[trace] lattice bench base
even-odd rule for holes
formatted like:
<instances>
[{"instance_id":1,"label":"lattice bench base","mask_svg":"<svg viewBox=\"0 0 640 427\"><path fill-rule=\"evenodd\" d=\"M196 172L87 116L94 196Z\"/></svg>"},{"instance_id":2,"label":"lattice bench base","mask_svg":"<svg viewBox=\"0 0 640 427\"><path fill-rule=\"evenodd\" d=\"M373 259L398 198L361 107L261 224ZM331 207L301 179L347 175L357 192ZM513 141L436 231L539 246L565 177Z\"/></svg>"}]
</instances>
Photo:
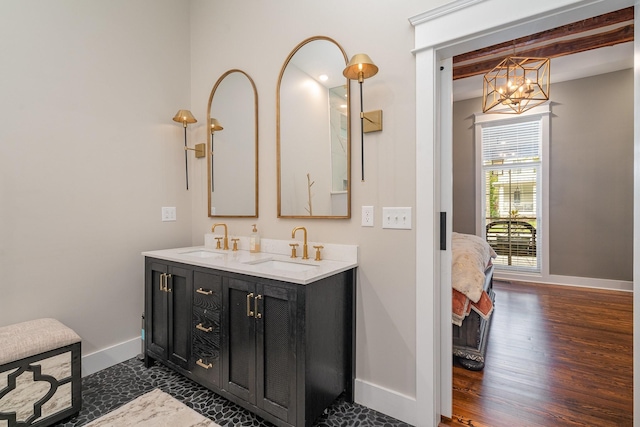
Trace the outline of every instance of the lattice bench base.
<instances>
[{"instance_id":1,"label":"lattice bench base","mask_svg":"<svg viewBox=\"0 0 640 427\"><path fill-rule=\"evenodd\" d=\"M81 338L73 331L54 319L39 319L31 321L0 328L0 427L39 427L51 425L78 412L81 407Z\"/></svg>"}]
</instances>

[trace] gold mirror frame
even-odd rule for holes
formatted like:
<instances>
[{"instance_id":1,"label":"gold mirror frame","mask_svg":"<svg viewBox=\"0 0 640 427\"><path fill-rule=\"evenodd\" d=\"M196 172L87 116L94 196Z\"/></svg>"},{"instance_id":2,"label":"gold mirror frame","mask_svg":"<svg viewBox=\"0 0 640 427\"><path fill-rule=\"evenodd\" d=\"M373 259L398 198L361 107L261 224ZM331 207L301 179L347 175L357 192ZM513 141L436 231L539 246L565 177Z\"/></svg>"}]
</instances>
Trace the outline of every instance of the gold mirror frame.
<instances>
[{"instance_id":1,"label":"gold mirror frame","mask_svg":"<svg viewBox=\"0 0 640 427\"><path fill-rule=\"evenodd\" d=\"M277 183L277 214L278 218L307 218L330 219L347 219L351 217L351 134L350 111L350 80L344 78L344 83L346 90L346 149L346 211L345 215L311 215L283 214L282 209L282 149L281 136L282 126L281 103L282 80L285 72L292 59L302 48L315 41L325 41L333 44L343 56L344 63L340 70L336 70L343 78L342 71L348 62L348 58L343 48L334 40L328 37L322 36L316 36L304 40L293 49L285 61L279 75L276 93L276 111L277 115L276 119ZM327 144L331 149L331 136ZM308 183L312 182L311 179L307 176ZM308 184L309 192L312 184ZM309 212L309 208L305 209Z\"/></svg>"},{"instance_id":2,"label":"gold mirror frame","mask_svg":"<svg viewBox=\"0 0 640 427\"><path fill-rule=\"evenodd\" d=\"M259 190L258 183L258 159L259 155L258 144L258 95L255 83L251 77L244 71L237 69L231 69L223 74L217 81L212 90L208 101L207 112L207 182L208 196L207 211L209 217L246 218L257 218L259 210L258 199ZM235 73L239 73L245 76L252 87L254 98L254 152L255 159L254 164L255 183L254 206L254 214L212 214L212 195L214 187L212 181L212 167L213 169L212 157L215 157L215 147L211 147L211 133L209 128L211 121L211 109L216 91L225 79ZM221 123L223 127L227 124L222 119ZM232 175L230 181L234 178ZM218 132L224 132L224 128L223 130ZM219 119L219 117L214 118Z\"/></svg>"}]
</instances>

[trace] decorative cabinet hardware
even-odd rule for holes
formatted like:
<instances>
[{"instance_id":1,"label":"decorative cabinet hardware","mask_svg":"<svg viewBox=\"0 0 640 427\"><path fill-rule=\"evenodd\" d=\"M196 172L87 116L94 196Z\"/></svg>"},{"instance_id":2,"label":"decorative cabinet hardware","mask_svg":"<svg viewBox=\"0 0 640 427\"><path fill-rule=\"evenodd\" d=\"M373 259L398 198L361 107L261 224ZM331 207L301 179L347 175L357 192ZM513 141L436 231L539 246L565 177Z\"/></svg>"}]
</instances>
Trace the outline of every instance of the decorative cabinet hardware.
<instances>
[{"instance_id":1,"label":"decorative cabinet hardware","mask_svg":"<svg viewBox=\"0 0 640 427\"><path fill-rule=\"evenodd\" d=\"M260 300L262 299L262 295L257 295L255 298L254 302L255 314L256 319L260 319L262 318L262 314L259 311L258 304L258 300Z\"/></svg>"},{"instance_id":2,"label":"decorative cabinet hardware","mask_svg":"<svg viewBox=\"0 0 640 427\"><path fill-rule=\"evenodd\" d=\"M254 313L251 309L251 299L252 299L254 295L253 293L249 293L246 297L247 316L248 317L253 317L254 315Z\"/></svg>"},{"instance_id":3,"label":"decorative cabinet hardware","mask_svg":"<svg viewBox=\"0 0 640 427\"><path fill-rule=\"evenodd\" d=\"M205 369L209 369L213 367L213 364L211 363L205 364L202 359L198 359L196 362L197 365Z\"/></svg>"},{"instance_id":4,"label":"decorative cabinet hardware","mask_svg":"<svg viewBox=\"0 0 640 427\"><path fill-rule=\"evenodd\" d=\"M262 300L262 295L258 295L254 297L254 293L250 293L246 295L246 313L247 317L254 317L257 319L261 319L262 315L259 311L258 304L258 300ZM252 297L254 300L254 310L251 310L251 301Z\"/></svg>"},{"instance_id":5,"label":"decorative cabinet hardware","mask_svg":"<svg viewBox=\"0 0 640 427\"><path fill-rule=\"evenodd\" d=\"M196 329L200 330L207 333L212 331L213 329L213 327L205 327L201 324L203 323L200 323L196 325Z\"/></svg>"},{"instance_id":6,"label":"decorative cabinet hardware","mask_svg":"<svg viewBox=\"0 0 640 427\"><path fill-rule=\"evenodd\" d=\"M160 276L160 290L165 292L169 292L173 291L168 287L168 280L171 279L172 275L166 273L162 273Z\"/></svg>"},{"instance_id":7,"label":"decorative cabinet hardware","mask_svg":"<svg viewBox=\"0 0 640 427\"><path fill-rule=\"evenodd\" d=\"M212 295L214 291L206 289L208 290L206 290L202 288L199 288L195 291L198 293L205 295Z\"/></svg>"}]
</instances>

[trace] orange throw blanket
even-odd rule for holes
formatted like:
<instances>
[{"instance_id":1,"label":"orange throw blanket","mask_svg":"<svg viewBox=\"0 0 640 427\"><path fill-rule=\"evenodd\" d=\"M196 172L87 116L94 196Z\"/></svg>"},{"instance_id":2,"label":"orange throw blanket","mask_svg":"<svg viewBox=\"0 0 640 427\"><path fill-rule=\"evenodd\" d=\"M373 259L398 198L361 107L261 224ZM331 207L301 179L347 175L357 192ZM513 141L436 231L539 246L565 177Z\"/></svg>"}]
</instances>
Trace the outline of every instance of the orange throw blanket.
<instances>
[{"instance_id":1,"label":"orange throw blanket","mask_svg":"<svg viewBox=\"0 0 640 427\"><path fill-rule=\"evenodd\" d=\"M476 312L484 319L488 319L493 311L493 304L486 291L483 291L481 297L476 304L462 293L452 288L452 323L458 326L461 326L464 319L470 314L472 310Z\"/></svg>"}]
</instances>

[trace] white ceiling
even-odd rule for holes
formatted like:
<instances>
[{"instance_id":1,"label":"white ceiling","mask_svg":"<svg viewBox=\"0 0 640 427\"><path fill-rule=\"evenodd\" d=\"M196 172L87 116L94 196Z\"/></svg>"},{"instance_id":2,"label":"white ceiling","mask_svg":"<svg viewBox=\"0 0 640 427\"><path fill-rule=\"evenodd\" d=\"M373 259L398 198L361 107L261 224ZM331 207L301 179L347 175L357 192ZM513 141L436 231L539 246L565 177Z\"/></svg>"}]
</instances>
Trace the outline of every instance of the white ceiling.
<instances>
[{"instance_id":1,"label":"white ceiling","mask_svg":"<svg viewBox=\"0 0 640 427\"><path fill-rule=\"evenodd\" d=\"M633 67L633 41L608 47L588 51L551 59L550 72L551 83L566 81L617 71ZM482 97L482 75L456 80L453 83L453 97L455 101L473 98Z\"/></svg>"}]
</instances>

